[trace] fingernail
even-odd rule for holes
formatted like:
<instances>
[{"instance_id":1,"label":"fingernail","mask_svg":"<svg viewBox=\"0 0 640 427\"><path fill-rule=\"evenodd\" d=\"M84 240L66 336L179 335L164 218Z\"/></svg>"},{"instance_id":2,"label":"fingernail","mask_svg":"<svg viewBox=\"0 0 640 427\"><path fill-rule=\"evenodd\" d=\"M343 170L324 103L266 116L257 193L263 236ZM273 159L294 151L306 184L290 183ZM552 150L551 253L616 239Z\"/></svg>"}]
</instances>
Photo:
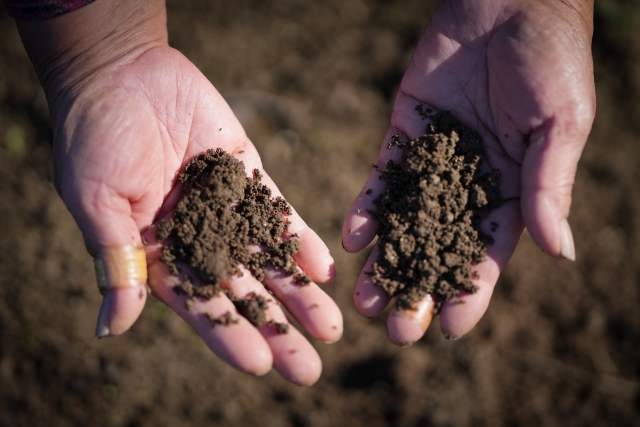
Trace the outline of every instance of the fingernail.
<instances>
[{"instance_id":1,"label":"fingernail","mask_svg":"<svg viewBox=\"0 0 640 427\"><path fill-rule=\"evenodd\" d=\"M567 219L563 219L560 223L561 250L562 256L567 259L573 261L576 259L574 242L570 226Z\"/></svg>"},{"instance_id":2,"label":"fingernail","mask_svg":"<svg viewBox=\"0 0 640 427\"><path fill-rule=\"evenodd\" d=\"M332 344L338 342L342 337L343 333L341 332L339 336L335 339L326 341L322 341L326 344Z\"/></svg>"},{"instance_id":3,"label":"fingernail","mask_svg":"<svg viewBox=\"0 0 640 427\"><path fill-rule=\"evenodd\" d=\"M96 329L96 338L99 339L107 337L110 335L110 328L111 306L111 297L107 294L104 298L101 307L98 318Z\"/></svg>"},{"instance_id":4,"label":"fingernail","mask_svg":"<svg viewBox=\"0 0 640 427\"><path fill-rule=\"evenodd\" d=\"M269 365L268 369L264 370L265 371L258 372L253 375L260 377L267 375L270 371L271 373L272 367L270 366Z\"/></svg>"}]
</instances>

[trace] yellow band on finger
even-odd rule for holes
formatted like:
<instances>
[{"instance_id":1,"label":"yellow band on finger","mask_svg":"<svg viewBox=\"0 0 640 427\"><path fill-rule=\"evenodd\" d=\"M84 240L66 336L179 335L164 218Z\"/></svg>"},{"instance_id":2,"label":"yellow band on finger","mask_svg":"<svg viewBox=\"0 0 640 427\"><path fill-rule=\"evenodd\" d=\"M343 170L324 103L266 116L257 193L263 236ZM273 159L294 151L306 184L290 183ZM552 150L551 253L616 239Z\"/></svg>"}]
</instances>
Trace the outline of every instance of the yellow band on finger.
<instances>
[{"instance_id":1,"label":"yellow band on finger","mask_svg":"<svg viewBox=\"0 0 640 427\"><path fill-rule=\"evenodd\" d=\"M146 255L144 249L129 245L127 246L103 249L94 260L94 264L98 286L101 292L111 289L144 286L147 281L147 270Z\"/></svg>"}]
</instances>

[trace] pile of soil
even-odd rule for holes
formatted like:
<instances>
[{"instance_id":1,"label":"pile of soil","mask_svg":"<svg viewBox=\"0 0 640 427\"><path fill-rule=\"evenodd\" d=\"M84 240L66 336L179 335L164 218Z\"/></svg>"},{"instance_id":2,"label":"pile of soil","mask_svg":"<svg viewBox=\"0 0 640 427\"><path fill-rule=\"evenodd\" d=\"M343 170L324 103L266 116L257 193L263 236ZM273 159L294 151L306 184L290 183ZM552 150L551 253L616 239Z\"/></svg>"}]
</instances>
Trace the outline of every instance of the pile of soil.
<instances>
[{"instance_id":1,"label":"pile of soil","mask_svg":"<svg viewBox=\"0 0 640 427\"><path fill-rule=\"evenodd\" d=\"M258 169L254 169L252 178L246 176L244 164L220 149L199 155L185 166L184 171L177 177L182 184L180 199L171 217L159 222L157 230L158 241L167 241L162 252L162 260L169 268L170 273L176 275L181 274L180 263L190 266L205 284L201 285L187 273L184 281L175 287L176 293L188 295L187 309L196 297L209 299L221 292L220 283L233 274L242 275L238 265L244 264L259 281L265 280L264 269L268 264L283 271L303 285L309 283L310 279L300 271L292 256L298 252L300 245L296 235L288 233L289 222L285 215L291 215L291 208L282 197L271 198L272 191L260 182L262 177ZM247 298L239 299L229 292L226 292L241 313L256 326L261 327L266 321L264 312L268 306L263 297L251 293ZM221 318L211 319L212 325L227 325L234 322L228 313ZM258 245L262 250L250 253L248 245ZM286 328L278 327L279 331Z\"/></svg>"},{"instance_id":2,"label":"pile of soil","mask_svg":"<svg viewBox=\"0 0 640 427\"><path fill-rule=\"evenodd\" d=\"M503 203L500 187L500 171L495 169L482 173L482 139L476 131L460 124L450 112L432 113L419 105L415 108L423 117L431 119L424 135L407 142L400 142L398 135L394 136L388 148L397 145L403 149L400 164L390 161L385 168L378 168L380 179L387 181L386 189L374 201L378 211L372 212L379 220L379 256L373 266L372 281L380 286L402 306L409 307L429 294L434 296L436 313L443 303L463 292L473 293L478 290L471 280L478 277L471 264L482 261L486 254L486 244L493 244L493 238L480 228L480 222Z\"/></svg>"}]
</instances>

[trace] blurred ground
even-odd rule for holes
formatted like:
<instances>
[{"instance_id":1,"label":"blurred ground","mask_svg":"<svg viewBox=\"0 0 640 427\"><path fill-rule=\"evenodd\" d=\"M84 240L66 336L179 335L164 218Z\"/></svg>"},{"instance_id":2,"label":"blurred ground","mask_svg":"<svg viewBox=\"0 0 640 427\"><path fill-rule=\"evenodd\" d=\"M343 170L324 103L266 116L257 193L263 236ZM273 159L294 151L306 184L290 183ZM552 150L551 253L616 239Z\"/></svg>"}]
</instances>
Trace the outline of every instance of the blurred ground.
<instances>
[{"instance_id":1,"label":"blurred ground","mask_svg":"<svg viewBox=\"0 0 640 427\"><path fill-rule=\"evenodd\" d=\"M330 346L314 341L324 362L324 373L317 385L301 390L272 373L259 379L236 372L219 361L180 319L153 298L132 330L120 338L97 341L92 336L100 298L79 231L54 191L50 175L50 129L46 103L11 19L0 11L0 225L0 426L344 426L640 426L640 152L640 5L631 1L598 0L594 46L598 107L594 128L579 168L571 217L579 258L575 264L551 259L540 252L526 234L501 278L488 313L468 336L454 343L443 339L436 325L412 348L400 350L387 342L383 316L373 321L359 317L351 306L351 288L367 254L347 255L340 246L341 221L369 172L387 127L393 96L416 41L437 2L354 0L315 2L299 0L213 2L169 1L170 43L190 58L228 99L263 156L265 167L295 208L328 243L336 259L338 279L326 288L344 310L346 328L343 340Z\"/></svg>"}]
</instances>

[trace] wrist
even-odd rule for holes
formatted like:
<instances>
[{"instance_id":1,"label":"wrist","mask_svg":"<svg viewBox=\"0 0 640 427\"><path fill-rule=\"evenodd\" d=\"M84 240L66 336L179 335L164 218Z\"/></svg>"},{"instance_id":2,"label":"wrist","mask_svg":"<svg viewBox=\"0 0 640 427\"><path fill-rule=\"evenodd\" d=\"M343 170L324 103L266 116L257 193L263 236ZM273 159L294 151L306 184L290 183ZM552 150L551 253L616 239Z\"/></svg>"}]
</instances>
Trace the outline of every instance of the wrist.
<instances>
[{"instance_id":1,"label":"wrist","mask_svg":"<svg viewBox=\"0 0 640 427\"><path fill-rule=\"evenodd\" d=\"M543 6L549 10L555 11L557 15L567 22L574 28L584 35L588 36L589 44L593 35L593 26L594 0L565 0L561 1L555 0L546 0L541 2L536 0L525 0L525 4L536 7Z\"/></svg>"},{"instance_id":2,"label":"wrist","mask_svg":"<svg viewBox=\"0 0 640 427\"><path fill-rule=\"evenodd\" d=\"M593 34L593 26L594 0L565 0L561 1L553 0L547 0L546 2L549 7L557 9L558 15L569 21L573 28L577 28L578 29L588 36L590 45Z\"/></svg>"},{"instance_id":3,"label":"wrist","mask_svg":"<svg viewBox=\"0 0 640 427\"><path fill-rule=\"evenodd\" d=\"M18 21L18 28L23 42L46 94L53 115L57 101L61 93L79 91L99 72L131 62L147 50L157 46L167 46L166 13L164 0L98 0L78 10L51 19L40 21Z\"/></svg>"}]
</instances>

